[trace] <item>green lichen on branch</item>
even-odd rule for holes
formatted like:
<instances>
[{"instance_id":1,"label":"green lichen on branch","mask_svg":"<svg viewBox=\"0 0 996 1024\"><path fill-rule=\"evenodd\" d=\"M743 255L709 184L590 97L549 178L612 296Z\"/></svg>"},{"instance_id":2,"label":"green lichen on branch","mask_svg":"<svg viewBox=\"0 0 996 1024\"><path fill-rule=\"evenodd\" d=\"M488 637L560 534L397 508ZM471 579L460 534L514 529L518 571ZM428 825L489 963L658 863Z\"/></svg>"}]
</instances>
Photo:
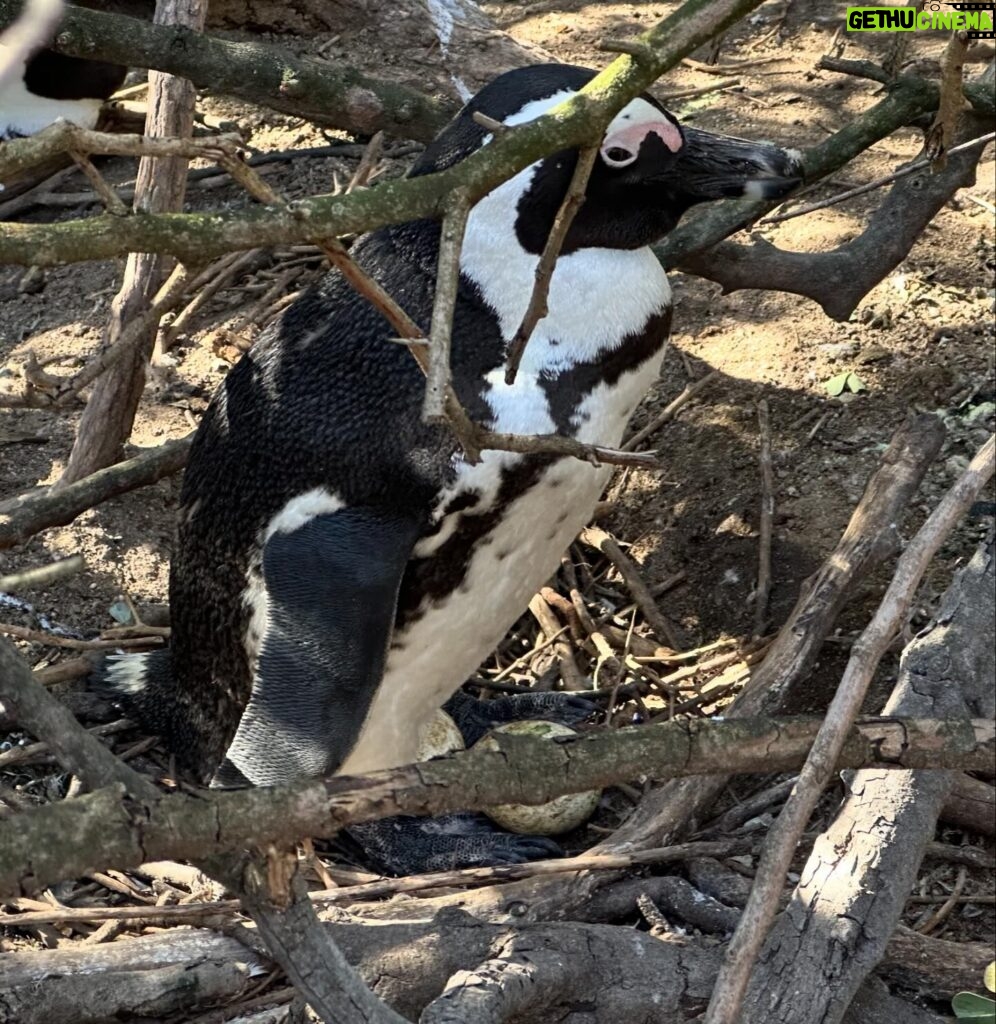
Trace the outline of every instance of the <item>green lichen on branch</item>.
<instances>
[{"instance_id":1,"label":"green lichen on branch","mask_svg":"<svg viewBox=\"0 0 996 1024\"><path fill-rule=\"evenodd\" d=\"M521 736L501 736L496 751L475 749L444 759L354 778L343 776L273 787L148 798L142 793L123 801L120 786L17 815L0 833L0 895L23 893L103 866L128 867L149 859L203 858L204 854L308 836L332 835L346 824L404 814L427 815L482 808L508 802L539 804L568 792L581 792L645 775L656 780L730 771L769 772L792 770L802 763L820 726L820 717L770 719L682 720L587 734L558 744ZM993 726L989 721L875 719L858 723L849 733L837 767L939 767L991 771L994 764Z\"/></svg>"},{"instance_id":2,"label":"green lichen on branch","mask_svg":"<svg viewBox=\"0 0 996 1024\"><path fill-rule=\"evenodd\" d=\"M162 26L122 15L108 14L77 7L67 7L52 48L64 54L164 72L188 78L195 86L258 103L283 112L305 117L319 124L367 134L382 130L392 134L426 141L432 138L454 112L451 105L399 84L371 78L350 67L298 57L278 47L261 43L226 40L178 26ZM0 0L0 28L12 21L22 8L21 0Z\"/></svg>"},{"instance_id":3,"label":"green lichen on branch","mask_svg":"<svg viewBox=\"0 0 996 1024\"><path fill-rule=\"evenodd\" d=\"M118 217L105 215L47 226L0 224L0 263L52 265L119 256L131 251L169 253L183 260L196 255L203 260L229 251L301 241L312 241L421 217L440 217L453 189L461 186L475 200L543 155L597 139L613 115L688 53L759 5L762 0L689 0L680 9L638 39L647 48L640 58L621 56L576 95L545 116L506 133L473 156L441 174L380 185L374 190L336 197L317 197L294 204L289 211L270 207L237 212ZM0 0L0 21L14 13L12 0Z\"/></svg>"}]
</instances>

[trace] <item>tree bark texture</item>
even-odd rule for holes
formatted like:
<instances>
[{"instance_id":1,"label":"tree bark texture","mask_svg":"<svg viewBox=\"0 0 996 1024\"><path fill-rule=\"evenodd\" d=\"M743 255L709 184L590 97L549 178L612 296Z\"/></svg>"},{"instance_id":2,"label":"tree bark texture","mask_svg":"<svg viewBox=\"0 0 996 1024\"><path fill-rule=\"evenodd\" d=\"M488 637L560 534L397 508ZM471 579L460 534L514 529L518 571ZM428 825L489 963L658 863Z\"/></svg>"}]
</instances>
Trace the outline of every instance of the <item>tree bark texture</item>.
<instances>
[{"instance_id":1,"label":"tree bark texture","mask_svg":"<svg viewBox=\"0 0 996 1024\"><path fill-rule=\"evenodd\" d=\"M523 1008L515 1024L619 1024L624 1021L683 1024L708 998L722 949L679 938L656 939L649 934L607 925L563 924L508 927L481 922L456 909L411 924L326 923L325 928L379 998L412 1021L437 999L428 1019L440 1024L452 1006L482 1001L488 1011L517 1004ZM101 945L21 953L0 953L0 1019L26 1024L98 1024L201 1011L238 998L266 963L234 938L203 929L172 928L162 932ZM888 995L882 984L873 982L863 987L845 1024L938 1024L938 1019ZM483 968L492 982L496 972L509 975L507 996L502 982L478 993L472 989ZM556 979L579 974L577 998L556 988ZM508 1018L460 1016L460 1023Z\"/></svg>"},{"instance_id":2,"label":"tree bark texture","mask_svg":"<svg viewBox=\"0 0 996 1024\"><path fill-rule=\"evenodd\" d=\"M111 867L131 867L152 859L194 859L251 845L288 842L301 837L332 835L347 824L403 814L430 815L509 802L539 804L567 792L580 792L647 774L658 777L743 769L757 771L788 770L801 764L819 728L819 718L797 719L683 720L590 734L555 745L523 736L501 735L494 751L471 750L447 758L354 778L343 776L272 787L124 799L122 789L111 786L77 798L23 812L7 822L0 834L0 893L29 894L56 881ZM992 770L996 761L996 733L992 722L952 723L940 721L876 720L859 723L851 732L838 763L842 766L951 767ZM7 685L16 686L16 674L9 681L0 674L0 700L8 702ZM11 701L15 716L29 729L19 714L16 691ZM13 650L0 639L1 656Z\"/></svg>"},{"instance_id":3,"label":"tree bark texture","mask_svg":"<svg viewBox=\"0 0 996 1024\"><path fill-rule=\"evenodd\" d=\"M97 380L80 420L74 445L59 485L64 487L121 460L144 387L146 366L151 355L158 326L157 322L150 324L143 338ZM112 346L130 322L146 310L172 266L172 258L146 253L133 253L128 256L121 288L112 304L104 345ZM193 84L185 79L152 71L149 77L149 95L145 134L151 136L189 137L192 131L196 93ZM186 187L187 159L174 157L162 159L143 157L139 164L134 205L136 212L153 214L181 211ZM207 0L156 0L156 23L201 30L207 13Z\"/></svg>"},{"instance_id":4,"label":"tree bark texture","mask_svg":"<svg viewBox=\"0 0 996 1024\"><path fill-rule=\"evenodd\" d=\"M871 769L852 773L848 794L833 824L818 838L790 903L770 932L751 979L742 1010L742 1024L838 1024L864 978L878 963L897 925L953 779L949 772L905 771L887 774ZM886 714L930 714L952 720L967 720L969 712L992 715L996 701L996 656L991 643L992 622L996 621L996 579L992 543L982 546L946 594L936 622L913 641L904 652L898 684L885 709Z\"/></svg>"}]
</instances>

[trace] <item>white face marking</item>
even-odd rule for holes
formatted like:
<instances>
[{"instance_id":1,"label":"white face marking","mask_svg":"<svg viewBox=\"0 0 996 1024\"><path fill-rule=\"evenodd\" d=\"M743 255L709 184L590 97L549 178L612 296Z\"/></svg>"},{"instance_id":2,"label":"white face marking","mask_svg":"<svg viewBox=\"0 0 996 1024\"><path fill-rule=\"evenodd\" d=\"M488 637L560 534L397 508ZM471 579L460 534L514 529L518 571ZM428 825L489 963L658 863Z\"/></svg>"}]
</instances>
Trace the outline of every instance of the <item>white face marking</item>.
<instances>
[{"instance_id":1,"label":"white face marking","mask_svg":"<svg viewBox=\"0 0 996 1024\"><path fill-rule=\"evenodd\" d=\"M600 151L603 161L612 167L626 167L637 159L640 147L648 134L655 133L673 153L683 145L679 128L658 109L645 100L638 98L626 106L609 124ZM622 151L617 155L616 150Z\"/></svg>"},{"instance_id":2,"label":"white face marking","mask_svg":"<svg viewBox=\"0 0 996 1024\"><path fill-rule=\"evenodd\" d=\"M639 331L650 317L670 304L671 294L663 269L649 248L632 250L588 248L560 257L551 280L547 316L537 325L528 344L518 379L536 378L543 370L555 372L592 359L620 342L625 335ZM531 296L538 256L525 252L514 233L518 203L530 185L539 165L535 163L499 186L475 205L469 217L461 254L461 271L475 282L498 318L503 338L510 341L520 324ZM633 100L611 124L630 125L661 121L661 112L643 100ZM575 93L565 90L543 100L533 101L505 120L510 126L534 119ZM491 400L504 401L495 386L502 373L493 374Z\"/></svg>"},{"instance_id":3,"label":"white face marking","mask_svg":"<svg viewBox=\"0 0 996 1024\"><path fill-rule=\"evenodd\" d=\"M70 121L83 128L92 129L96 124L102 101L98 99L58 100L36 96L28 91L24 84L23 75L26 62L22 60L19 69L13 69L4 84L0 86L0 140L16 135L31 135L61 118ZM0 63L3 63L4 51L8 48L0 46Z\"/></svg>"}]
</instances>

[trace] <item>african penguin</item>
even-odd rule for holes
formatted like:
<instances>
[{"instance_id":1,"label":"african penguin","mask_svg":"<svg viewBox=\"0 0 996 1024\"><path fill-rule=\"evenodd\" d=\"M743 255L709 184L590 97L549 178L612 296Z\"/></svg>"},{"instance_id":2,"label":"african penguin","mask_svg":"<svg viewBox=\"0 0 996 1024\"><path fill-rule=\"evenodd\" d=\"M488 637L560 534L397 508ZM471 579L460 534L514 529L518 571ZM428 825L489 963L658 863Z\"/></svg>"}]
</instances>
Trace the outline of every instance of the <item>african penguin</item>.
<instances>
[{"instance_id":1,"label":"african penguin","mask_svg":"<svg viewBox=\"0 0 996 1024\"><path fill-rule=\"evenodd\" d=\"M421 421L424 380L406 348L389 342L392 327L335 272L331 272L286 310L221 383L200 425L184 480L170 584L173 631L170 651L113 661L107 679L132 714L214 785L276 784L302 776L366 772L413 761L420 727L474 672L559 564L560 556L588 520L610 471L570 458L488 451L475 466L465 461L449 429ZM495 430L525 434L557 432L587 442L617 446L636 406L657 377L672 315L669 282L648 245L664 236L694 202L729 195L785 195L800 179L795 160L778 148L686 130L647 94L627 105L610 124L551 282L548 316L537 325L513 385L504 383L506 351L529 302L537 261L576 164L577 150L563 150L527 168L479 200L468 218L453 329L452 364L455 391L473 418ZM580 89L595 73L578 67L541 64L503 74L474 97L417 160L411 177L451 166L491 141L472 116L477 110L510 126L534 119ZM357 240L351 254L426 329L431 318L440 224L422 220L377 230ZM455 837L450 863L467 862Z\"/></svg>"},{"instance_id":2,"label":"african penguin","mask_svg":"<svg viewBox=\"0 0 996 1024\"><path fill-rule=\"evenodd\" d=\"M102 105L122 84L127 73L126 67L101 61L78 58L60 54L48 49L40 49L13 69L0 86L0 140L30 135L62 118L84 128L94 129ZM148 18L155 7L151 0L75 0L72 5ZM2 60L4 47L0 44L0 64Z\"/></svg>"}]
</instances>

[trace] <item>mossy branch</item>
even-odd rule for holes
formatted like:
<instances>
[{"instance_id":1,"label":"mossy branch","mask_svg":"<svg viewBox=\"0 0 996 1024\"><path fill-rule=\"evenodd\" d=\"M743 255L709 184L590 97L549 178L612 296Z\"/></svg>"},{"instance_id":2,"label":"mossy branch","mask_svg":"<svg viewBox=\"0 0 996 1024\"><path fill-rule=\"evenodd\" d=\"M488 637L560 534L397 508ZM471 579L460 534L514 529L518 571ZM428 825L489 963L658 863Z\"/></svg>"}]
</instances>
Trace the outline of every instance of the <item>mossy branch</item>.
<instances>
[{"instance_id":1,"label":"mossy branch","mask_svg":"<svg viewBox=\"0 0 996 1024\"><path fill-rule=\"evenodd\" d=\"M263 208L231 212L96 217L43 226L6 223L0 226L0 263L53 265L119 256L131 251L169 253L186 262L195 256L201 260L236 250L322 239L422 217L441 217L453 189L463 186L473 201L542 156L569 146L581 145L598 137L613 114L687 54L758 6L761 0L689 0L680 9L639 38L647 47L639 59L628 56L617 59L576 95L545 116L506 133L478 153L445 172L416 179L386 183L368 191L342 196L320 196L292 204L289 209ZM12 15L13 0L0 0L0 18ZM3 161L0 153L0 180L3 176Z\"/></svg>"},{"instance_id":2,"label":"mossy branch","mask_svg":"<svg viewBox=\"0 0 996 1024\"><path fill-rule=\"evenodd\" d=\"M453 106L401 85L369 77L352 68L295 56L281 48L263 43L226 40L179 26L157 25L135 18L67 6L51 48L66 55L155 70L187 78L195 85L309 119L315 123L366 134L381 130L392 134L426 141L432 138L455 111ZM14 20L22 6L21 0L0 0L0 27Z\"/></svg>"}]
</instances>

